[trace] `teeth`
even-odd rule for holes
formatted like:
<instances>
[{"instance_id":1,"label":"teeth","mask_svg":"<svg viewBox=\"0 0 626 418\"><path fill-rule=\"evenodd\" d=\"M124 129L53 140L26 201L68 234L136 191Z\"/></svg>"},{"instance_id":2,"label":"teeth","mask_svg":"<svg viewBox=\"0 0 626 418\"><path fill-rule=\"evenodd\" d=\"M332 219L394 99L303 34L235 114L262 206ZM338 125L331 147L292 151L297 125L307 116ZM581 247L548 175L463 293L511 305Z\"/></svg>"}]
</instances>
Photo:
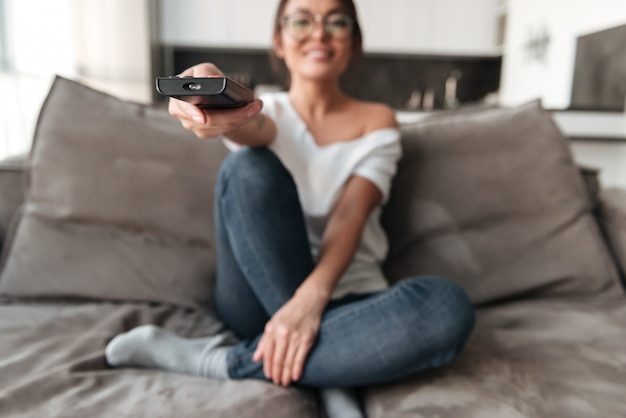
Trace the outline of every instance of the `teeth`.
<instances>
[{"instance_id":1,"label":"teeth","mask_svg":"<svg viewBox=\"0 0 626 418\"><path fill-rule=\"evenodd\" d=\"M308 52L308 56L315 58L326 58L330 57L330 53L326 51L317 50L313 50Z\"/></svg>"}]
</instances>

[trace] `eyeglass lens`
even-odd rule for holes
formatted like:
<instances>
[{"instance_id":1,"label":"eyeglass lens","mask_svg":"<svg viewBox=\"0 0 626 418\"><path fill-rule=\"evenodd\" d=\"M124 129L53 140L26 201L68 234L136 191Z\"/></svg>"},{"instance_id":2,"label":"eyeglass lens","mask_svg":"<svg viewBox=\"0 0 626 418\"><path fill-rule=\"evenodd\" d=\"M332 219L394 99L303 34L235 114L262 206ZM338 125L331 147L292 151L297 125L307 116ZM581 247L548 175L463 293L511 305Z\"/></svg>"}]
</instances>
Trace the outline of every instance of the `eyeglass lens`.
<instances>
[{"instance_id":1,"label":"eyeglass lens","mask_svg":"<svg viewBox=\"0 0 626 418\"><path fill-rule=\"evenodd\" d=\"M337 39L347 39L352 35L353 23L351 16L341 13L333 13L324 16L322 20L325 33ZM310 35L314 30L317 17L310 13L298 12L284 17L285 25L291 35L298 39L304 39Z\"/></svg>"}]
</instances>

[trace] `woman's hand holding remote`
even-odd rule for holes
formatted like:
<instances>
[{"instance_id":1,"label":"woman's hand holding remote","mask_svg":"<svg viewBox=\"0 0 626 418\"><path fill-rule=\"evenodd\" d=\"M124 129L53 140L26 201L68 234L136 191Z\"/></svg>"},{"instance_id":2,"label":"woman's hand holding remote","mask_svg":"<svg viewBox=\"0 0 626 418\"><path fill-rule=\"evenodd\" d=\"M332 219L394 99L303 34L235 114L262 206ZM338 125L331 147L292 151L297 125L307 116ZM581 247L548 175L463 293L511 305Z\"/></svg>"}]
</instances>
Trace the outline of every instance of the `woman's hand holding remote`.
<instances>
[{"instance_id":1,"label":"woman's hand holding remote","mask_svg":"<svg viewBox=\"0 0 626 418\"><path fill-rule=\"evenodd\" d=\"M243 145L262 146L272 142L276 133L275 125L271 119L260 113L263 106L262 100L256 99L251 103L241 108L212 110L213 109L202 109L192 104L176 99L170 99L168 109L169 113L179 119L184 128L191 131L200 138L214 138L224 135L234 141ZM224 75L218 67L210 63L202 63L189 68L182 72L178 77L220 77Z\"/></svg>"}]
</instances>

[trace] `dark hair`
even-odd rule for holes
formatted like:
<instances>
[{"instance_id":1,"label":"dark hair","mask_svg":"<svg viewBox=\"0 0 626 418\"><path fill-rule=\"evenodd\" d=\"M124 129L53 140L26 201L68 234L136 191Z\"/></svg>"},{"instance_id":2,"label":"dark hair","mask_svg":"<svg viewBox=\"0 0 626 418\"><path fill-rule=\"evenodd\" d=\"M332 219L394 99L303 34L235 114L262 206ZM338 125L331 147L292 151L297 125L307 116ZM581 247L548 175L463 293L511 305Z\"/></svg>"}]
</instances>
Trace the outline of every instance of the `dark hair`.
<instances>
[{"instance_id":1,"label":"dark hair","mask_svg":"<svg viewBox=\"0 0 626 418\"><path fill-rule=\"evenodd\" d=\"M345 12L353 18L354 22L352 38L352 58L348 73L356 69L356 65L363 55L363 49L362 45L363 41L362 33L357 14L356 7L353 0L339 0L342 7L346 9ZM288 77L288 72L283 60L277 57L275 50L271 49L271 61L273 69L277 77L283 81L286 85L289 84ZM280 0L279 4L276 11L274 23L273 39L280 37L282 29L282 20L285 9L289 0Z\"/></svg>"}]
</instances>

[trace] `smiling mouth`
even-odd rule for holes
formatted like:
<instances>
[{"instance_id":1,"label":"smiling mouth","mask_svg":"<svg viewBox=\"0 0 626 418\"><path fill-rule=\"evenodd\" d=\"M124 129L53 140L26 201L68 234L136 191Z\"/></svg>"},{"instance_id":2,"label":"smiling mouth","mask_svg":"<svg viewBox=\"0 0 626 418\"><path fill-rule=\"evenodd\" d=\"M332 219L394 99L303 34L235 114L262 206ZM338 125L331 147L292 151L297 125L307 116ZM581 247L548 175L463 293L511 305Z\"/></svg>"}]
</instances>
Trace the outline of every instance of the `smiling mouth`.
<instances>
[{"instance_id":1,"label":"smiling mouth","mask_svg":"<svg viewBox=\"0 0 626 418\"><path fill-rule=\"evenodd\" d=\"M320 50L313 50L306 52L306 56L311 58L318 59L328 59L332 57L332 53L330 51Z\"/></svg>"}]
</instances>

